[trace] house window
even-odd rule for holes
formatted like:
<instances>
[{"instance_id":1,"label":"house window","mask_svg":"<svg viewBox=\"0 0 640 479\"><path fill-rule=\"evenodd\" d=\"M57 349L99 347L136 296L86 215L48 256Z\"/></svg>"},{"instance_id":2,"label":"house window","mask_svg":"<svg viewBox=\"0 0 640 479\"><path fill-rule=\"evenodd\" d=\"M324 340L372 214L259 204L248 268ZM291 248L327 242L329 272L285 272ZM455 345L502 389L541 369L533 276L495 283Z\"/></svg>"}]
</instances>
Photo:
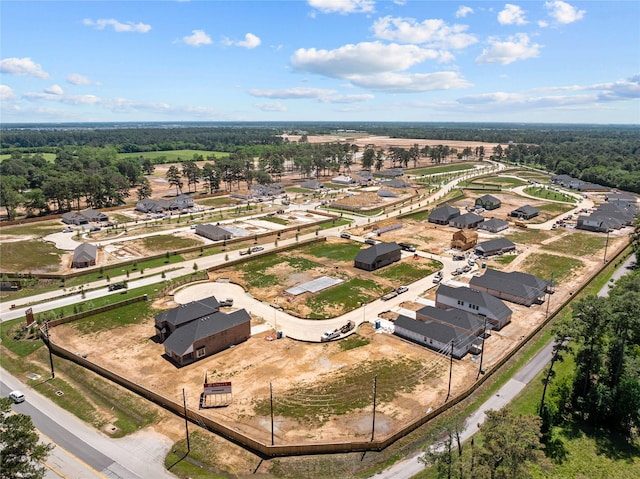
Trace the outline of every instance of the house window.
<instances>
[{"instance_id":1,"label":"house window","mask_svg":"<svg viewBox=\"0 0 640 479\"><path fill-rule=\"evenodd\" d=\"M204 346L202 347L197 349L196 352L196 356L197 358L201 358L205 356L206 352L206 350Z\"/></svg>"}]
</instances>

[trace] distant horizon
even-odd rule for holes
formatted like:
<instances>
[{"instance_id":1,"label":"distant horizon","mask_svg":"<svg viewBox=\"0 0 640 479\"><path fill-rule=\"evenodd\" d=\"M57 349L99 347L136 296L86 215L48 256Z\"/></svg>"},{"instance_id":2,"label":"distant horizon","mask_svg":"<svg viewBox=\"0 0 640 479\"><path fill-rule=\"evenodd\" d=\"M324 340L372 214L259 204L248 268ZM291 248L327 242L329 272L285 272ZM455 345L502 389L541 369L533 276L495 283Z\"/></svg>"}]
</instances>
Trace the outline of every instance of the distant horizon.
<instances>
[{"instance_id":1,"label":"distant horizon","mask_svg":"<svg viewBox=\"0 0 640 479\"><path fill-rule=\"evenodd\" d=\"M640 44L637 38L640 2L620 0L471 1L423 0L227 0L205 1L134 0L122 1L3 1L0 22L0 116L5 124L135 123L154 122L409 122L622 125L640 124Z\"/></svg>"}]
</instances>

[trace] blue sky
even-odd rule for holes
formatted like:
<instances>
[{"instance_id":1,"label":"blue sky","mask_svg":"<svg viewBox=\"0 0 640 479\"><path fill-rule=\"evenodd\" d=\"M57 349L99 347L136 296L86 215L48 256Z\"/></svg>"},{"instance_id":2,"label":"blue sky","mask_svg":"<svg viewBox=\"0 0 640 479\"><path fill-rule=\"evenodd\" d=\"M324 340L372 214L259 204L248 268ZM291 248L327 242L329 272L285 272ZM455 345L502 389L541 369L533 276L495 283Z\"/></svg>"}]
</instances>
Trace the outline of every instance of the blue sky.
<instances>
[{"instance_id":1,"label":"blue sky","mask_svg":"<svg viewBox=\"0 0 640 479\"><path fill-rule=\"evenodd\" d=\"M640 1L460 1L377 0L141 1L3 1L0 5L0 88L1 122L152 121L379 121L577 123L640 123Z\"/></svg>"}]
</instances>

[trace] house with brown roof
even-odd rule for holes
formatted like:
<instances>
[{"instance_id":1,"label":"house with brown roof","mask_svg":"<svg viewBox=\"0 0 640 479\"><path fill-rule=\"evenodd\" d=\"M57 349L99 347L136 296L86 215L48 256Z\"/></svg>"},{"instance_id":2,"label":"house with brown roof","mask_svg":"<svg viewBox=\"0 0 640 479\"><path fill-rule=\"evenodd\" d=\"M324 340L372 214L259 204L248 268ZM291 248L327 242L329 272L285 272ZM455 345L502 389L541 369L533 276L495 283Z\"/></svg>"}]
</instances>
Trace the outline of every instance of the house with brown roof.
<instances>
[{"instance_id":1,"label":"house with brown roof","mask_svg":"<svg viewBox=\"0 0 640 479\"><path fill-rule=\"evenodd\" d=\"M97 265L96 264L97 254L97 245L90 243L82 243L75 248L71 264L71 268L83 268Z\"/></svg>"}]
</instances>

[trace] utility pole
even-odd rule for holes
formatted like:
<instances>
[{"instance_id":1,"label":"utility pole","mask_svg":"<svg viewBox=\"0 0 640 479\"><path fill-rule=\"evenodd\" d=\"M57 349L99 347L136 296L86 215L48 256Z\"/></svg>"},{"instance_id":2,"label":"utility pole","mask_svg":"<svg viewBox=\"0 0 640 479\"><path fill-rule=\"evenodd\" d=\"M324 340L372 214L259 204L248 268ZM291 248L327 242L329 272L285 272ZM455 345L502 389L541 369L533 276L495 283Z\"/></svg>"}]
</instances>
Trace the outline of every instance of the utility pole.
<instances>
[{"instance_id":1,"label":"utility pole","mask_svg":"<svg viewBox=\"0 0 640 479\"><path fill-rule=\"evenodd\" d=\"M548 318L549 312L551 295L551 291L548 292L547 304L546 313L545 317ZM549 287L551 289L553 289L553 272L551 278L551 279Z\"/></svg>"},{"instance_id":2,"label":"utility pole","mask_svg":"<svg viewBox=\"0 0 640 479\"><path fill-rule=\"evenodd\" d=\"M609 230L607 230L607 234L606 239L604 253L604 259L603 261L606 265L607 261L606 257L607 255L607 251L609 239Z\"/></svg>"},{"instance_id":3,"label":"utility pole","mask_svg":"<svg viewBox=\"0 0 640 479\"><path fill-rule=\"evenodd\" d=\"M270 381L270 405L271 425L271 441L272 447L274 444L274 424L273 403L273 393L272 384Z\"/></svg>"},{"instance_id":4,"label":"utility pole","mask_svg":"<svg viewBox=\"0 0 640 479\"><path fill-rule=\"evenodd\" d=\"M50 364L51 374L51 378L54 379L55 377L54 365L53 360L52 351L50 341L48 322L50 321L46 321L45 324L45 330L47 341L47 346L49 354Z\"/></svg>"},{"instance_id":5,"label":"utility pole","mask_svg":"<svg viewBox=\"0 0 640 479\"><path fill-rule=\"evenodd\" d=\"M372 424L372 428L371 441L372 443L374 439L375 429L376 408L377 394L377 377L376 375L373 379L373 407Z\"/></svg>"},{"instance_id":6,"label":"utility pole","mask_svg":"<svg viewBox=\"0 0 640 479\"><path fill-rule=\"evenodd\" d=\"M484 372L482 369L484 350L486 334L487 322L487 318L485 315L484 322L484 327L482 341L482 348L481 352L479 368L476 380L479 378L480 374L483 374Z\"/></svg>"},{"instance_id":7,"label":"utility pole","mask_svg":"<svg viewBox=\"0 0 640 479\"><path fill-rule=\"evenodd\" d=\"M182 391L183 393L184 414L185 422L186 437L187 445L187 455L190 451L190 441L188 425L187 409L186 396L185 390L184 387Z\"/></svg>"},{"instance_id":8,"label":"utility pole","mask_svg":"<svg viewBox=\"0 0 640 479\"><path fill-rule=\"evenodd\" d=\"M453 354L455 339L451 340L450 362L449 380L447 398L446 396L445 403L449 400L450 395L451 386L452 378L453 356Z\"/></svg>"}]
</instances>

